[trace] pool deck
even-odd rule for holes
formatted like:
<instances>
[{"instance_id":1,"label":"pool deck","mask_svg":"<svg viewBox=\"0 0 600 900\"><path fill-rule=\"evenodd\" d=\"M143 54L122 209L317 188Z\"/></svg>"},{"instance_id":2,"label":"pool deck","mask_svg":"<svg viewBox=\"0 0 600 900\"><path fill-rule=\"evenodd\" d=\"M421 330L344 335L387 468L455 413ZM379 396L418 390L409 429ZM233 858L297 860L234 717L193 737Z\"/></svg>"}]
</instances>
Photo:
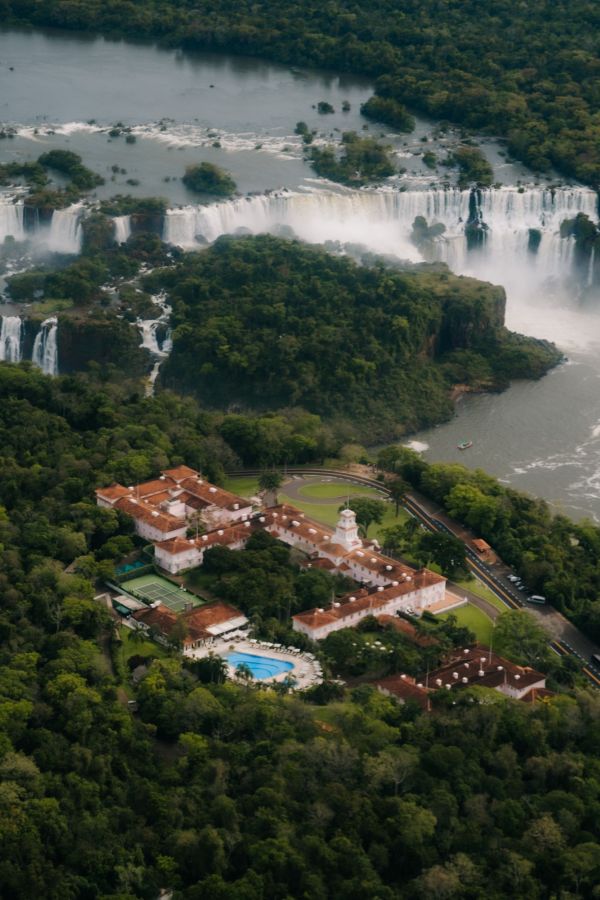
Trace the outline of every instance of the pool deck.
<instances>
[{"instance_id":1,"label":"pool deck","mask_svg":"<svg viewBox=\"0 0 600 900\"><path fill-rule=\"evenodd\" d=\"M283 681L288 677L293 677L296 681L295 690L305 690L323 681L320 663L309 652L253 639L246 636L231 636L224 639L217 639L211 644L207 646L186 650L184 655L194 658L201 658L213 654L224 656L231 651L263 656L292 663L294 668L288 671L282 672L273 678L259 679L255 683L267 686L271 683ZM235 667L229 665L229 676L233 681L238 681L235 671Z\"/></svg>"}]
</instances>

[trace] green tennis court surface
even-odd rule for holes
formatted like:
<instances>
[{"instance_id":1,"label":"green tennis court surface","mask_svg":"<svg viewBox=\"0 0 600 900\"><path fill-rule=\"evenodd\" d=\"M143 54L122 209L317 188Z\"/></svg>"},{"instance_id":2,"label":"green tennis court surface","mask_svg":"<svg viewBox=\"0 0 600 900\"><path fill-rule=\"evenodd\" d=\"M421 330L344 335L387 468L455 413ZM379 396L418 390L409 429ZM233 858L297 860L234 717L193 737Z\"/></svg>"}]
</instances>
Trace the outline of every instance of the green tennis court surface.
<instances>
[{"instance_id":1,"label":"green tennis court surface","mask_svg":"<svg viewBox=\"0 0 600 900\"><path fill-rule=\"evenodd\" d=\"M201 605L203 601L199 598L176 585L159 576L153 575L145 575L125 581L122 585L122 589L129 592L139 599L152 603L159 602L177 613L183 611L188 604Z\"/></svg>"}]
</instances>

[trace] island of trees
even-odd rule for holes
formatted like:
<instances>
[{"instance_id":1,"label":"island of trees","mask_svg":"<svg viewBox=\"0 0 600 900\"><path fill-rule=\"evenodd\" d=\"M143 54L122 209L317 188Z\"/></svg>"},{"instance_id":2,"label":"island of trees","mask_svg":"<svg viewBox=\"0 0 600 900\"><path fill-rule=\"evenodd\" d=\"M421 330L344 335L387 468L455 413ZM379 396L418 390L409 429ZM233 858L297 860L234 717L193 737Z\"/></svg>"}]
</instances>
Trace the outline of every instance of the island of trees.
<instances>
[{"instance_id":1,"label":"island of trees","mask_svg":"<svg viewBox=\"0 0 600 900\"><path fill-rule=\"evenodd\" d=\"M205 405L226 408L233 403L260 409L300 405L331 420L345 420L356 437L374 440L439 421L451 413L450 387L458 383L481 388L503 387L511 377L538 377L561 357L551 345L512 334L503 327L504 295L502 289L467 278L458 278L445 271L395 271L380 265L363 266L299 243L268 237L222 238L204 253L186 255L176 266L153 273L145 282L148 290L166 289L173 304L174 348L163 369L165 385L195 393Z\"/></svg>"},{"instance_id":2,"label":"island of trees","mask_svg":"<svg viewBox=\"0 0 600 900\"><path fill-rule=\"evenodd\" d=\"M229 196L236 191L236 185L229 173L217 166L208 162L203 162L199 164L188 166L182 180L186 187L195 192L213 195L221 197Z\"/></svg>"}]
</instances>

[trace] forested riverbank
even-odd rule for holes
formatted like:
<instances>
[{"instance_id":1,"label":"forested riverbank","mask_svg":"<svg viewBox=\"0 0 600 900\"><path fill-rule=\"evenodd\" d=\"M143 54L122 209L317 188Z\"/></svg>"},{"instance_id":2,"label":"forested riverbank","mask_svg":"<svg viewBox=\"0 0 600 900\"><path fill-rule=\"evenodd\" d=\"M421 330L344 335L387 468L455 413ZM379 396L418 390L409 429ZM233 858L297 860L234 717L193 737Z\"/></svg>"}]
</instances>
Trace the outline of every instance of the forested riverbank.
<instances>
[{"instance_id":1,"label":"forested riverbank","mask_svg":"<svg viewBox=\"0 0 600 900\"><path fill-rule=\"evenodd\" d=\"M263 409L298 405L331 421L346 424L347 433L362 441L384 439L448 417L452 412L451 387L459 382L480 390L504 388L511 378L539 377L561 358L553 345L510 333L504 327L504 290L472 279L457 278L445 269L410 267L399 270L379 264L364 266L299 243L264 236L220 239L204 253L187 255L174 267L156 271L144 281L149 291L166 290L173 306L174 348L161 375L166 385L193 393L208 407Z\"/></svg>"},{"instance_id":2,"label":"forested riverbank","mask_svg":"<svg viewBox=\"0 0 600 900\"><path fill-rule=\"evenodd\" d=\"M597 95L600 24L598 6L588 0L572 3L536 0L525 5L506 0L489 5L473 0L441 7L436 0L388 0L374 8L369 4L327 6L283 0L263 8L247 1L235 5L205 0L192 6L159 0L136 7L119 1L100 6L91 0L51 0L39 6L26 0L5 0L4 19L10 23L99 32L116 37L157 39L160 43L192 50L213 50L256 55L298 66L315 66L386 78L377 85L378 94L437 118L507 137L511 154L542 172L551 166L596 187L600 184L599 115Z\"/></svg>"}]
</instances>

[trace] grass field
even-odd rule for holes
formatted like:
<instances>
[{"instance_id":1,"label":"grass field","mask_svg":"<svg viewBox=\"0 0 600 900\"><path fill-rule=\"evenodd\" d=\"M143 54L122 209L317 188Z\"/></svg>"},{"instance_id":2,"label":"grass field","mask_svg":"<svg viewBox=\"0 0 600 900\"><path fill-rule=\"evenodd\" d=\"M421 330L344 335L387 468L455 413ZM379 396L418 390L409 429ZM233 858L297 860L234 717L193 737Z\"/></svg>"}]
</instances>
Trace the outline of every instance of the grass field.
<instances>
[{"instance_id":1,"label":"grass field","mask_svg":"<svg viewBox=\"0 0 600 900\"><path fill-rule=\"evenodd\" d=\"M299 489L299 494L304 497L310 500L335 499L339 499L341 504L347 497L360 496L371 496L376 498L382 496L375 490L367 486L356 485L349 482L337 481L338 482L306 484Z\"/></svg>"},{"instance_id":2,"label":"grass field","mask_svg":"<svg viewBox=\"0 0 600 900\"><path fill-rule=\"evenodd\" d=\"M463 579L454 581L455 584L468 590L485 600L502 612L506 612L509 608L506 604L501 601L497 596L475 577L470 579Z\"/></svg>"},{"instance_id":3,"label":"grass field","mask_svg":"<svg viewBox=\"0 0 600 900\"><path fill-rule=\"evenodd\" d=\"M490 644L493 631L493 622L481 610L471 604L467 604L457 608L439 616L440 619L445 619L450 615L454 615L460 624L467 627L474 632L478 641L486 645Z\"/></svg>"},{"instance_id":4,"label":"grass field","mask_svg":"<svg viewBox=\"0 0 600 900\"><path fill-rule=\"evenodd\" d=\"M119 630L122 643L118 650L119 656L124 666L131 656L141 656L150 659L158 659L166 657L168 655L165 649L154 641L146 640L141 642L135 638L131 639L134 632L128 627L122 626Z\"/></svg>"},{"instance_id":5,"label":"grass field","mask_svg":"<svg viewBox=\"0 0 600 900\"><path fill-rule=\"evenodd\" d=\"M229 491L245 498L253 496L259 492L259 481L258 477L236 476L238 477L225 477L222 487Z\"/></svg>"},{"instance_id":6,"label":"grass field","mask_svg":"<svg viewBox=\"0 0 600 900\"><path fill-rule=\"evenodd\" d=\"M339 518L338 508L347 496L364 496L382 499L381 495L375 489L341 480L337 481L328 480L304 485L299 490L302 499L289 496L283 488L278 491L279 500L294 505L315 521L334 527ZM377 538L383 529L405 522L409 514L401 508L398 516L395 515L395 504L388 502L385 515L381 524L374 524L369 527L368 539ZM223 484L226 489L246 497L258 493L258 479L250 477L228 477ZM319 501L329 501L339 497L340 504Z\"/></svg>"},{"instance_id":7,"label":"grass field","mask_svg":"<svg viewBox=\"0 0 600 900\"><path fill-rule=\"evenodd\" d=\"M196 596L180 588L176 585L157 575L145 575L125 581L122 585L123 590L131 592L134 596L151 603L158 601L175 612L182 612L189 603L195 606L202 604L202 600Z\"/></svg>"}]
</instances>

